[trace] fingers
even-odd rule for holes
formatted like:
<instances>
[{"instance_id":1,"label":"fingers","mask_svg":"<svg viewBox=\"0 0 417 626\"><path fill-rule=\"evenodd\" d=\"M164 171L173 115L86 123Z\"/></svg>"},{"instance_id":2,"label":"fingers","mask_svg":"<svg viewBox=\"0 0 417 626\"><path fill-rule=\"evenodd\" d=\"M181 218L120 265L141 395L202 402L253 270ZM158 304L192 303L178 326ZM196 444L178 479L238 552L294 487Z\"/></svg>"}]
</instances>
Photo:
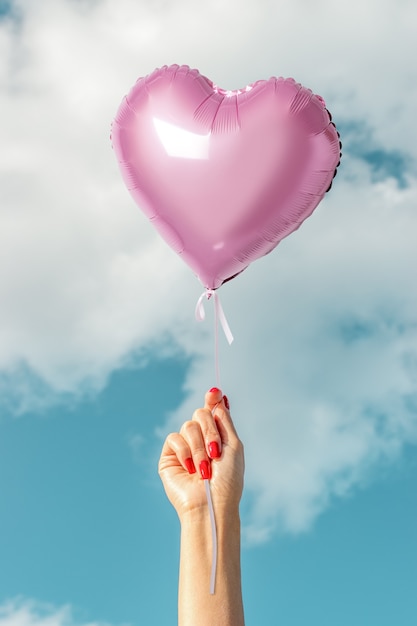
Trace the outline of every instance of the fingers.
<instances>
[{"instance_id":1,"label":"fingers","mask_svg":"<svg viewBox=\"0 0 417 626\"><path fill-rule=\"evenodd\" d=\"M197 469L202 479L210 479L212 474L211 469L211 459L218 458L221 456L221 439L211 412L204 409L200 409L195 412L192 420L186 421L182 426L179 433L171 433L166 439L162 450L159 469L163 471L168 466L172 467L181 465L190 474L195 474Z\"/></svg>"},{"instance_id":2,"label":"fingers","mask_svg":"<svg viewBox=\"0 0 417 626\"><path fill-rule=\"evenodd\" d=\"M222 401L223 394L222 394L221 390L216 387L214 387L205 393L205 406L211 410L220 402Z\"/></svg>"},{"instance_id":3,"label":"fingers","mask_svg":"<svg viewBox=\"0 0 417 626\"><path fill-rule=\"evenodd\" d=\"M172 433L167 437L160 458L164 460L163 465L180 465L190 474L198 472L203 479L211 479L211 460L217 461L221 458L224 445L230 445L236 450L240 442L230 415L228 398L218 389L213 387L205 394L205 407L195 411L192 419L184 423L179 433Z\"/></svg>"},{"instance_id":4,"label":"fingers","mask_svg":"<svg viewBox=\"0 0 417 626\"><path fill-rule=\"evenodd\" d=\"M198 409L194 412L192 420L193 422L197 422L201 430L203 441L208 457L213 460L217 460L221 457L222 449L222 439L218 429L212 412L206 408L202 409Z\"/></svg>"},{"instance_id":5,"label":"fingers","mask_svg":"<svg viewBox=\"0 0 417 626\"><path fill-rule=\"evenodd\" d=\"M212 388L205 394L205 408L210 410L212 412L216 427L224 443L229 442L230 439L238 441L239 438L230 415L230 407L228 397L222 394L222 391L216 388Z\"/></svg>"},{"instance_id":6,"label":"fingers","mask_svg":"<svg viewBox=\"0 0 417 626\"><path fill-rule=\"evenodd\" d=\"M185 422L181 428L180 434L188 444L195 467L198 468L200 474L203 479L211 479L211 467L210 460L206 444L201 426L199 422L193 418L192 420Z\"/></svg>"},{"instance_id":7,"label":"fingers","mask_svg":"<svg viewBox=\"0 0 417 626\"><path fill-rule=\"evenodd\" d=\"M191 450L189 445L185 438L180 435L180 433L172 433L167 436L162 450L160 462L160 469L162 469L161 465L169 465L176 464L177 460L189 474L194 474L196 470L193 460Z\"/></svg>"}]
</instances>

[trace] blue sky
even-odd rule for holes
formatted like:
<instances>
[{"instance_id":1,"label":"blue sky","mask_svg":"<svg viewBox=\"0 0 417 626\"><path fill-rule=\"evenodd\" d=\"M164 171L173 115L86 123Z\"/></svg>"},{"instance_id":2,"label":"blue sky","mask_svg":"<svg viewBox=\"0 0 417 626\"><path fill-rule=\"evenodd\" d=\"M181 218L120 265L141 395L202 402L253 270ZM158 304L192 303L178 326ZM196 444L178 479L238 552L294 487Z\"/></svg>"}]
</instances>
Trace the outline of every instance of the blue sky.
<instances>
[{"instance_id":1,"label":"blue sky","mask_svg":"<svg viewBox=\"0 0 417 626\"><path fill-rule=\"evenodd\" d=\"M170 360L152 363L144 370L134 369L116 373L100 395L76 408L50 410L44 416L30 415L15 419L3 415L1 449L1 505L2 533L0 541L2 601L16 597L35 598L59 605L73 604L75 624L95 620L113 623L175 624L178 524L155 475L158 447L152 422L140 419L144 413L159 421L165 412L180 402L185 363ZM415 530L417 465L411 449L394 468L381 468L373 486L360 490L347 500L333 502L308 533L296 537L283 535L264 545L243 550L245 600L248 623L271 623L276 618L287 624L410 624L416 609L415 593L417 538ZM128 445L138 430L149 443L140 454Z\"/></svg>"},{"instance_id":2,"label":"blue sky","mask_svg":"<svg viewBox=\"0 0 417 626\"><path fill-rule=\"evenodd\" d=\"M417 101L415 67L416 7L406 0L359 3L251 2L164 2L45 0L39 4L22 1L0 3L0 109L4 118L0 136L0 626L67 626L91 624L175 625L179 525L159 483L156 467L163 436L188 418L214 380L211 310L206 324L196 324L192 312L202 289L186 266L159 239L125 191L109 143L109 128L119 102L136 79L163 64L186 62L225 88L235 88L272 75L292 76L324 97L342 136L345 156L332 190L299 231L221 290L222 302L236 339L230 348L220 339L221 375L247 455L246 488L242 505L244 598L248 625L412 626L416 620L417 546L417 290L415 285L417 214L416 146L413 133Z\"/></svg>"},{"instance_id":3,"label":"blue sky","mask_svg":"<svg viewBox=\"0 0 417 626\"><path fill-rule=\"evenodd\" d=\"M45 415L29 415L16 419L2 415L0 477L1 492L0 513L2 522L0 586L2 604L9 598L33 598L59 606L72 604L75 623L101 622L143 624L175 624L178 547L178 526L175 514L165 499L155 471L158 449L152 421L142 419L145 414L157 421L181 400L181 390L186 364L170 360L152 363L145 370L133 369L115 373L103 393L75 408L49 410ZM395 467L380 468L373 484L344 500L333 501L308 533L295 536L282 535L263 545L243 549L244 594L248 624L273 623L278 619L287 625L310 624L368 625L411 624L416 610L417 538L415 530L417 465L414 451L409 449ZM134 452L129 442L138 431L149 444ZM42 607L34 606L35 615Z\"/></svg>"}]
</instances>

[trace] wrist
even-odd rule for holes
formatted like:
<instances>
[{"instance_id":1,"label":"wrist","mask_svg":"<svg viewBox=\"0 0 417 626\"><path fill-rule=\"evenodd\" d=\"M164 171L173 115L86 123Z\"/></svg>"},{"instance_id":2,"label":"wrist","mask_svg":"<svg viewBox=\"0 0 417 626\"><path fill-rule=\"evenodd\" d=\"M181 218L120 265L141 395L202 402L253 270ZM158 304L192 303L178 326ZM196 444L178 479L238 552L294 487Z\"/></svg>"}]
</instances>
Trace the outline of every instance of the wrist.
<instances>
[{"instance_id":1,"label":"wrist","mask_svg":"<svg viewBox=\"0 0 417 626\"><path fill-rule=\"evenodd\" d=\"M192 534L200 539L202 543L207 543L211 538L211 525L209 509L207 505L196 508L189 509L180 515L181 533ZM219 545L223 542L240 542L240 520L239 507L218 507L214 506L214 514Z\"/></svg>"},{"instance_id":2,"label":"wrist","mask_svg":"<svg viewBox=\"0 0 417 626\"><path fill-rule=\"evenodd\" d=\"M179 521L181 525L186 524L200 524L209 520L209 511L208 502L197 506L184 508L182 511L178 512ZM217 524L221 525L228 521L240 522L239 503L235 504L221 504L218 502L213 502L214 513Z\"/></svg>"}]
</instances>

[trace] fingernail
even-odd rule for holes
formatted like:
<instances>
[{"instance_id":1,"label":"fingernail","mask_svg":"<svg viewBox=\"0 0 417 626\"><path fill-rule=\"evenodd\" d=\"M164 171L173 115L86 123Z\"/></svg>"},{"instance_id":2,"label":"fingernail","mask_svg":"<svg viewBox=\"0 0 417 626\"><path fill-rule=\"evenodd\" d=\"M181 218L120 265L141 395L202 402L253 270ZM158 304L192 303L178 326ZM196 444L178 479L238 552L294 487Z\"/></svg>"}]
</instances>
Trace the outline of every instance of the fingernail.
<instances>
[{"instance_id":1,"label":"fingernail","mask_svg":"<svg viewBox=\"0 0 417 626\"><path fill-rule=\"evenodd\" d=\"M184 461L189 474L193 474L196 473L196 469L193 461L191 457L188 458L184 460L186 461Z\"/></svg>"},{"instance_id":2,"label":"fingernail","mask_svg":"<svg viewBox=\"0 0 417 626\"><path fill-rule=\"evenodd\" d=\"M209 392L212 393L218 393L220 390L216 387L214 387L210 389Z\"/></svg>"},{"instance_id":3,"label":"fingernail","mask_svg":"<svg viewBox=\"0 0 417 626\"><path fill-rule=\"evenodd\" d=\"M230 404L227 396L225 395L224 394L223 399L224 403L227 409L229 410L230 408Z\"/></svg>"},{"instance_id":4,"label":"fingernail","mask_svg":"<svg viewBox=\"0 0 417 626\"><path fill-rule=\"evenodd\" d=\"M217 442L214 441L209 443L208 448L209 452L209 456L213 459L219 459L221 455L220 448Z\"/></svg>"},{"instance_id":5,"label":"fingernail","mask_svg":"<svg viewBox=\"0 0 417 626\"><path fill-rule=\"evenodd\" d=\"M211 479L211 467L209 462L205 460L203 460L202 462L201 460L199 467L202 479Z\"/></svg>"}]
</instances>

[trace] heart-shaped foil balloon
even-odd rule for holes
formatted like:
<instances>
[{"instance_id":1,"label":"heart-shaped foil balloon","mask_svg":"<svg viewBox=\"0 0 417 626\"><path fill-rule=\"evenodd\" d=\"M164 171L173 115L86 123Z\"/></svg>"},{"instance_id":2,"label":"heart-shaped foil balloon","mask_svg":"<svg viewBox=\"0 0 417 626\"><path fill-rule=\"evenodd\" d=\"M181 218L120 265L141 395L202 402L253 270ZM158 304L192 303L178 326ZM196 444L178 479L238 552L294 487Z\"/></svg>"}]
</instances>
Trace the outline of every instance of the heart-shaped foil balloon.
<instances>
[{"instance_id":1,"label":"heart-shaped foil balloon","mask_svg":"<svg viewBox=\"0 0 417 626\"><path fill-rule=\"evenodd\" d=\"M136 202L166 241L192 269L206 288L212 290L239 273L253 261L269 252L285 237L298 228L316 207L330 186L340 159L339 135L321 98L291 79L275 78L258 82L236 91L223 91L198 72L187 67L174 65L156 70L151 74L138 80L121 104L112 126L112 142L126 186Z\"/></svg>"}]
</instances>

